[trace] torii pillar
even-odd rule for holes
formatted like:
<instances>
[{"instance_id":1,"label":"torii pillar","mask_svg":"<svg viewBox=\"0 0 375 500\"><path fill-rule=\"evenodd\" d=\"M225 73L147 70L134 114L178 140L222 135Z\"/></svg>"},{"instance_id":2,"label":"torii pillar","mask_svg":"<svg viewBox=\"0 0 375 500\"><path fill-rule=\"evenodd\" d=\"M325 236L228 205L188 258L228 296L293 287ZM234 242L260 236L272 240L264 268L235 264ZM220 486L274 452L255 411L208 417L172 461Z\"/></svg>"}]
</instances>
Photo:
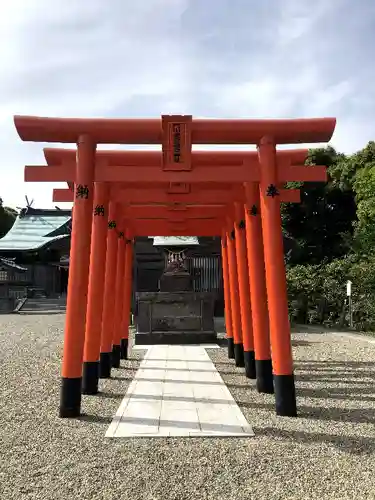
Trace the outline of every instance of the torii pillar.
<instances>
[{"instance_id":1,"label":"torii pillar","mask_svg":"<svg viewBox=\"0 0 375 500\"><path fill-rule=\"evenodd\" d=\"M81 408L82 370L86 320L87 295L90 254L94 174L95 166L95 159L96 145L88 135L81 135L77 143L77 154L74 211L72 222L71 244L68 288L63 356L60 410L60 417L66 418L79 417Z\"/></svg>"},{"instance_id":2,"label":"torii pillar","mask_svg":"<svg viewBox=\"0 0 375 500\"><path fill-rule=\"evenodd\" d=\"M244 354L244 359L245 373L247 377L252 379L256 378L255 367L255 359L253 333L250 295L249 276L245 230L246 226L244 218L244 208L243 204L235 203L235 219L234 227L237 268L239 299L242 337Z\"/></svg>"},{"instance_id":3,"label":"torii pillar","mask_svg":"<svg viewBox=\"0 0 375 500\"><path fill-rule=\"evenodd\" d=\"M125 266L126 251L125 234L125 227L123 230L118 233L117 266L116 270L115 293L114 301L115 301L114 327L113 332L112 359L112 368L120 368L121 352L122 326L124 303L123 297ZM124 225L124 220L121 221Z\"/></svg>"},{"instance_id":4,"label":"torii pillar","mask_svg":"<svg viewBox=\"0 0 375 500\"><path fill-rule=\"evenodd\" d=\"M224 307L226 336L227 340L228 358L234 359L234 343L232 323L232 318L230 296L230 287L229 268L228 257L227 240L226 233L227 232L223 231L221 239L222 261L223 282L224 290Z\"/></svg>"},{"instance_id":5,"label":"torii pillar","mask_svg":"<svg viewBox=\"0 0 375 500\"><path fill-rule=\"evenodd\" d=\"M113 338L114 327L115 301L116 272L117 266L118 236L117 232L118 208L116 203L111 201L109 205L109 212L107 238L107 245L104 288L103 316L102 317L102 331L100 353L100 378L111 378L112 360Z\"/></svg>"},{"instance_id":6,"label":"torii pillar","mask_svg":"<svg viewBox=\"0 0 375 500\"><path fill-rule=\"evenodd\" d=\"M269 322L265 276L264 249L263 242L262 227L260 215L260 202L259 185L256 183L247 183L245 186L246 195L245 212L245 219L249 273L250 290L254 344L256 373L256 385L258 392L270 394L274 392L269 330Z\"/></svg>"},{"instance_id":7,"label":"torii pillar","mask_svg":"<svg viewBox=\"0 0 375 500\"><path fill-rule=\"evenodd\" d=\"M129 234L129 230L126 234L125 245L126 243L125 255L123 301L122 323L121 328L121 340L120 344L121 352L121 359L128 359L128 349L129 327L131 307L133 277L133 241L128 238Z\"/></svg>"},{"instance_id":8,"label":"torii pillar","mask_svg":"<svg viewBox=\"0 0 375 500\"><path fill-rule=\"evenodd\" d=\"M95 183L92 231L88 292L87 311L85 341L83 369L83 376L82 393L92 395L98 393L100 347L102 327L102 318L103 308L105 267L106 257L108 217L108 206L109 190L106 183Z\"/></svg>"},{"instance_id":9,"label":"torii pillar","mask_svg":"<svg viewBox=\"0 0 375 500\"><path fill-rule=\"evenodd\" d=\"M261 171L260 196L264 249L266 282L269 314L271 347L274 383L276 414L284 416L293 416L297 415L292 353L290 335L290 327L288 313L288 302L281 222L279 191L276 186L278 182L277 174L276 153L275 143L272 137L265 136L261 140L258 148Z\"/></svg>"},{"instance_id":10,"label":"torii pillar","mask_svg":"<svg viewBox=\"0 0 375 500\"><path fill-rule=\"evenodd\" d=\"M228 266L229 281L230 301L232 328L234 351L234 356L236 367L245 367L244 358L244 352L242 336L242 331L241 316L239 300L239 293L238 274L236 254L235 237L235 232L232 228L232 222L228 217L227 224L228 229L227 232L227 244Z\"/></svg>"}]
</instances>

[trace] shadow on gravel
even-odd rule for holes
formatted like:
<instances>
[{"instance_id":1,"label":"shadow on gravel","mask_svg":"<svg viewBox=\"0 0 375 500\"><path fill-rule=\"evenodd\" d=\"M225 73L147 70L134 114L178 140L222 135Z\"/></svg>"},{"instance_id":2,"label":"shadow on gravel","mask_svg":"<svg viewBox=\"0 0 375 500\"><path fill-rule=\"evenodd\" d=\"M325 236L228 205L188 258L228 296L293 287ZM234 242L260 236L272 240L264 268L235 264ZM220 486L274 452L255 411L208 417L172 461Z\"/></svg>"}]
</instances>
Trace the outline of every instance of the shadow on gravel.
<instances>
[{"instance_id":1,"label":"shadow on gravel","mask_svg":"<svg viewBox=\"0 0 375 500\"><path fill-rule=\"evenodd\" d=\"M312 382L345 383L356 385L357 384L367 384L371 383L367 379L375 380L375 362L346 362L298 361L295 362L296 376L296 380L304 382Z\"/></svg>"},{"instance_id":2,"label":"shadow on gravel","mask_svg":"<svg viewBox=\"0 0 375 500\"><path fill-rule=\"evenodd\" d=\"M323 361L307 360L295 360L295 367L299 366L304 369L308 370L313 369L321 370L322 369L336 369L360 369L368 367L368 368L375 369L375 362L367 361L360 361L356 362L350 361L345 362L343 361L330 361L321 360Z\"/></svg>"},{"instance_id":3,"label":"shadow on gravel","mask_svg":"<svg viewBox=\"0 0 375 500\"><path fill-rule=\"evenodd\" d=\"M217 360L213 361L214 365L227 366L231 367L235 367L234 360L230 361L230 359L228 362L216 361Z\"/></svg>"},{"instance_id":4,"label":"shadow on gravel","mask_svg":"<svg viewBox=\"0 0 375 500\"><path fill-rule=\"evenodd\" d=\"M123 393L102 392L101 392L94 396L97 397L105 399L123 399L125 396L125 392Z\"/></svg>"},{"instance_id":5,"label":"shadow on gravel","mask_svg":"<svg viewBox=\"0 0 375 500\"><path fill-rule=\"evenodd\" d=\"M338 435L333 435L322 433L295 431L290 431L268 427L264 428L253 428L256 437L262 436L271 437L299 443L313 444L320 443L324 445L332 445L347 453L355 455L371 455L375 453L375 439L373 438L356 436L351 437Z\"/></svg>"},{"instance_id":6,"label":"shadow on gravel","mask_svg":"<svg viewBox=\"0 0 375 500\"><path fill-rule=\"evenodd\" d=\"M85 422L94 423L104 423L109 424L113 421L113 416L109 417L102 416L98 415L82 414L77 420Z\"/></svg>"},{"instance_id":7,"label":"shadow on gravel","mask_svg":"<svg viewBox=\"0 0 375 500\"><path fill-rule=\"evenodd\" d=\"M339 388L335 387L326 387L324 388L296 388L297 395L302 397L323 399L354 400L374 402L375 404L375 392L373 387L362 387L359 389L356 387ZM370 394L369 396L365 394Z\"/></svg>"},{"instance_id":8,"label":"shadow on gravel","mask_svg":"<svg viewBox=\"0 0 375 500\"><path fill-rule=\"evenodd\" d=\"M371 372L370 374L362 372L362 375L358 374L347 373L339 373L329 374L315 374L304 374L296 373L294 378L298 381L303 382L321 382L333 384L336 383L340 383L356 385L365 385L373 382L368 380L363 380L369 378L374 380L374 376Z\"/></svg>"},{"instance_id":9,"label":"shadow on gravel","mask_svg":"<svg viewBox=\"0 0 375 500\"><path fill-rule=\"evenodd\" d=\"M322 421L349 422L356 423L366 423L375 424L375 417L374 410L370 409L352 409L331 407L327 408L321 407L314 407L302 405L297 403L298 418L303 418ZM274 404L249 402L245 401L237 401L239 407L250 409L260 409L274 412Z\"/></svg>"},{"instance_id":10,"label":"shadow on gravel","mask_svg":"<svg viewBox=\"0 0 375 500\"><path fill-rule=\"evenodd\" d=\"M313 346L319 343L319 344L322 342L318 341L310 341L302 340L292 339L291 343L292 345L292 347L309 346L309 345Z\"/></svg>"},{"instance_id":11,"label":"shadow on gravel","mask_svg":"<svg viewBox=\"0 0 375 500\"><path fill-rule=\"evenodd\" d=\"M111 380L128 381L132 381L134 377L129 376L131 377L114 376L112 375L110 379Z\"/></svg>"},{"instance_id":12,"label":"shadow on gravel","mask_svg":"<svg viewBox=\"0 0 375 500\"><path fill-rule=\"evenodd\" d=\"M361 423L368 423L375 424L375 414L374 410L370 408L366 409L363 408L359 409L340 408L332 407L327 408L317 407L311 407L302 405L298 405L298 413L301 418L306 418L315 420L326 421Z\"/></svg>"},{"instance_id":13,"label":"shadow on gravel","mask_svg":"<svg viewBox=\"0 0 375 500\"><path fill-rule=\"evenodd\" d=\"M245 379L250 381L249 382L248 384L229 383L226 383L226 386L230 389L237 389L241 390L244 389L249 390L253 390L255 389L253 385L251 385L250 379ZM226 375L224 372L223 375Z\"/></svg>"}]
</instances>

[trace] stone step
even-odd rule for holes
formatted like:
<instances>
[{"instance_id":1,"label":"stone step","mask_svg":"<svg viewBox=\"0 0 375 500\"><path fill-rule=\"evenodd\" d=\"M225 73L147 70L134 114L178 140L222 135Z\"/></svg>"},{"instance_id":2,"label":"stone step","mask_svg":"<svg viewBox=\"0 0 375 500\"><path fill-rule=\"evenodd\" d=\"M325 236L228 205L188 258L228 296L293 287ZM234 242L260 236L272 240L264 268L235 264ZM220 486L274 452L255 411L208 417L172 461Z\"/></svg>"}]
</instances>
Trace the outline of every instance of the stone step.
<instances>
[{"instance_id":1,"label":"stone step","mask_svg":"<svg viewBox=\"0 0 375 500\"><path fill-rule=\"evenodd\" d=\"M41 298L37 298L33 297L34 298L29 298L26 300L30 303L43 303L41 302L50 303L55 303L59 304L66 303L66 299L58 298L44 298L46 297Z\"/></svg>"},{"instance_id":2,"label":"stone step","mask_svg":"<svg viewBox=\"0 0 375 500\"><path fill-rule=\"evenodd\" d=\"M20 307L19 312L47 311L66 311L66 298L33 298L31 299L27 299L24 304Z\"/></svg>"},{"instance_id":3,"label":"stone step","mask_svg":"<svg viewBox=\"0 0 375 500\"><path fill-rule=\"evenodd\" d=\"M25 304L24 308L37 309L44 309L48 307L49 308L65 308L67 307L63 305L51 304L46 303L46 304Z\"/></svg>"},{"instance_id":4,"label":"stone step","mask_svg":"<svg viewBox=\"0 0 375 500\"><path fill-rule=\"evenodd\" d=\"M67 304L60 302L62 303L56 302L50 302L42 300L41 301L37 301L33 302L26 301L26 304L29 306L38 306L51 305L60 306L64 306Z\"/></svg>"}]
</instances>

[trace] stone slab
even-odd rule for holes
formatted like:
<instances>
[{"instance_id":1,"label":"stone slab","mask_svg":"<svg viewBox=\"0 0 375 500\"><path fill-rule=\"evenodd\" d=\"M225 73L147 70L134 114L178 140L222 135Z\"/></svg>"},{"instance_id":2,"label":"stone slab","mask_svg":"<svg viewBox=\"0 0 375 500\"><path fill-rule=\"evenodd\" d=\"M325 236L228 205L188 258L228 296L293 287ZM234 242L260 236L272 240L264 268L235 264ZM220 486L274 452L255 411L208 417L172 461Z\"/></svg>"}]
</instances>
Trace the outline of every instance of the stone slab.
<instances>
[{"instance_id":1,"label":"stone slab","mask_svg":"<svg viewBox=\"0 0 375 500\"><path fill-rule=\"evenodd\" d=\"M217 335L215 331L201 332L183 332L183 334L179 331L160 332L154 331L151 333L146 333L136 332L135 337L135 345L174 345L187 344L185 345L194 344L215 343L217 340Z\"/></svg>"},{"instance_id":2,"label":"stone slab","mask_svg":"<svg viewBox=\"0 0 375 500\"><path fill-rule=\"evenodd\" d=\"M254 433L208 355L203 346L169 345L153 345L148 349L132 382L115 416L106 433L107 438L154 437L183 437L187 438L208 437L253 437Z\"/></svg>"}]
</instances>

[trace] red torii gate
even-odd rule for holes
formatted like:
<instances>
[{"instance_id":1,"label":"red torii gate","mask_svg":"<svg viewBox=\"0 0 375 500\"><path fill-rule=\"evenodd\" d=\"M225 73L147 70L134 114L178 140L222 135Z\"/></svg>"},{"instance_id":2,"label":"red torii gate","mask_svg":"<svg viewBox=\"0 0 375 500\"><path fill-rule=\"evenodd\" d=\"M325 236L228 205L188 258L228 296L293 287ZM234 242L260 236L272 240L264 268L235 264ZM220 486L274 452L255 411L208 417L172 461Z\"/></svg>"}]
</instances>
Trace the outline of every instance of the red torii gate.
<instances>
[{"instance_id":1,"label":"red torii gate","mask_svg":"<svg viewBox=\"0 0 375 500\"><path fill-rule=\"evenodd\" d=\"M228 353L240 367L246 365L246 375L257 378L258 391L275 393L277 415L296 416L296 405L280 215L281 185L288 180L325 181L325 168L297 166L306 158L306 151L276 151L276 144L326 142L332 137L336 119L271 120L193 120L191 116L164 116L160 119L134 120L19 117L14 118L17 131L23 140L43 142L77 143L77 151L45 149L48 166L25 166L25 181L69 182L70 190L54 190L54 200L66 201L74 183L75 192L64 350L60 417L72 417L80 415L83 363L83 393L97 393L98 367L102 376L110 376L111 354L118 365L120 354L126 355L130 293L129 260L131 256L131 238L138 235L160 234L197 235L222 235L223 266ZM159 220L150 218L157 204L173 202L193 206L204 200L202 185L212 205L218 200L223 183L230 186L229 194L221 205L234 204L234 210L222 207L212 211L211 220L178 215L174 220L168 208L161 208ZM193 144L256 144L259 150L253 153L225 152L191 152ZM162 153L152 152L95 151L98 143L123 144L162 144ZM116 291L116 301L110 296L114 287ZM271 360L268 330L272 348ZM140 213L149 217L139 218Z\"/></svg>"}]
</instances>

